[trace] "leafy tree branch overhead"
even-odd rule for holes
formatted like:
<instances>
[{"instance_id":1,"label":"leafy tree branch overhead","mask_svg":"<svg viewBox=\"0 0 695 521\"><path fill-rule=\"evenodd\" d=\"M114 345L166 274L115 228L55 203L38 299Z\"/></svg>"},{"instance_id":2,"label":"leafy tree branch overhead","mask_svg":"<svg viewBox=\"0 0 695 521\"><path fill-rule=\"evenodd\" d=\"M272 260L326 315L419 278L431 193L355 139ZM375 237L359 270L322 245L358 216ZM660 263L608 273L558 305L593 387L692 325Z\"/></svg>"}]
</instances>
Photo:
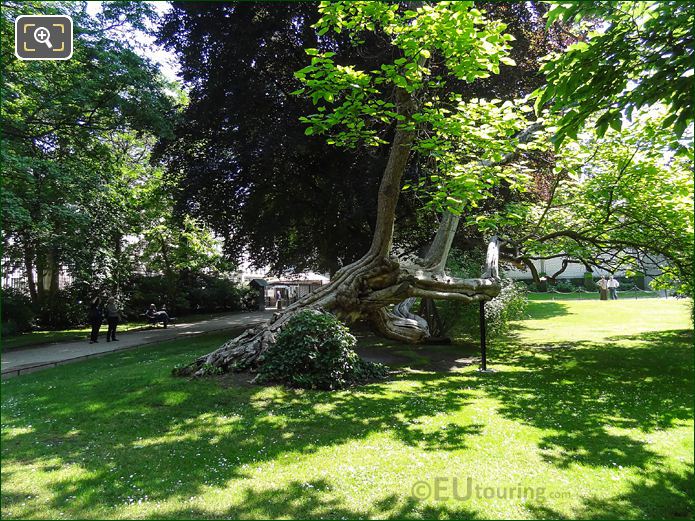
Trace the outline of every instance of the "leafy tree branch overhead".
<instances>
[{"instance_id":1,"label":"leafy tree branch overhead","mask_svg":"<svg viewBox=\"0 0 695 521\"><path fill-rule=\"evenodd\" d=\"M596 2L567 2L554 4L548 15L548 23L582 23L578 29L582 37L561 54L548 61L543 70L548 84L537 91L536 108L549 104L550 110L563 113L554 140L559 144L568 136L574 138L587 120L592 119L600 138L609 127L619 130L625 117L628 121L640 109L659 103L665 105L669 114L660 124L673 131L674 139L680 138L693 119L693 64L695 60L695 39L691 30L695 23L695 11L691 2L671 1L630 2L626 1L600 1Z\"/></svg>"}]
</instances>

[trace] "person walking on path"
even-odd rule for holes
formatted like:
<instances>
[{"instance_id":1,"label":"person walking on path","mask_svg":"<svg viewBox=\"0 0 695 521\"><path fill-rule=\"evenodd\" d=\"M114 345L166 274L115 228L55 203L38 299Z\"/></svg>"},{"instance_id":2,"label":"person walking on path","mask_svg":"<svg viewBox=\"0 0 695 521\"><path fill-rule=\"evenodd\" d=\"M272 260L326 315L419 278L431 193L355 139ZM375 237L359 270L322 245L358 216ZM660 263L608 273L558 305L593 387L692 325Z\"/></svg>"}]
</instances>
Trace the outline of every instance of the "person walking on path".
<instances>
[{"instance_id":1,"label":"person walking on path","mask_svg":"<svg viewBox=\"0 0 695 521\"><path fill-rule=\"evenodd\" d=\"M103 318L102 310L100 305L101 301L100 297L96 297L91 303L88 313L88 320L90 325L91 325L90 344L98 343L98 337L101 324L102 324Z\"/></svg>"},{"instance_id":2,"label":"person walking on path","mask_svg":"<svg viewBox=\"0 0 695 521\"><path fill-rule=\"evenodd\" d=\"M597 283L599 289L600 295L600 300L607 300L607 281L603 275L602 275L598 282Z\"/></svg>"},{"instance_id":3,"label":"person walking on path","mask_svg":"<svg viewBox=\"0 0 695 521\"><path fill-rule=\"evenodd\" d=\"M619 282L611 275L607 283L607 286L610 293L610 296L611 300L617 300L618 298L617 293L617 289L619 286Z\"/></svg>"},{"instance_id":4,"label":"person walking on path","mask_svg":"<svg viewBox=\"0 0 695 521\"><path fill-rule=\"evenodd\" d=\"M104 309L104 314L105 314L108 326L107 333L107 342L114 341L118 341L115 336L117 326L119 322L120 316L120 311L116 302L115 298L112 296L108 298L107 303Z\"/></svg>"}]
</instances>

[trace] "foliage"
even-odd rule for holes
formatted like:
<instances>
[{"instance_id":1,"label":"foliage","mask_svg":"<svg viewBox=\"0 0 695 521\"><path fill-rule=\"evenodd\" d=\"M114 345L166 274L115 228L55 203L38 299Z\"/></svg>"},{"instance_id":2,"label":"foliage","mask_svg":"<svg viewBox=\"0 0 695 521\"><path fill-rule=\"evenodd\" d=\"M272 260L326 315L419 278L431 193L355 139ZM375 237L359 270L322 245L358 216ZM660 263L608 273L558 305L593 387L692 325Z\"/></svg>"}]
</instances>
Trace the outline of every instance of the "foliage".
<instances>
[{"instance_id":1,"label":"foliage","mask_svg":"<svg viewBox=\"0 0 695 521\"><path fill-rule=\"evenodd\" d=\"M267 352L258 374L258 381L283 383L291 387L332 390L344 388L386 375L386 368L382 365L364 361L355 352L356 339L342 323L332 315L311 310L303 310L291 318L278 337L276 342Z\"/></svg>"},{"instance_id":2,"label":"foliage","mask_svg":"<svg viewBox=\"0 0 695 521\"><path fill-rule=\"evenodd\" d=\"M30 298L20 291L10 288L3 288L0 292L2 303L1 307L2 315L1 333L3 337L31 330L34 323L35 315Z\"/></svg>"},{"instance_id":3,"label":"foliage","mask_svg":"<svg viewBox=\"0 0 695 521\"><path fill-rule=\"evenodd\" d=\"M527 180L523 168L504 167L498 163L517 146L516 134L528 125L524 114L532 109L514 101L467 99L457 92L447 92L445 86L451 82L472 83L499 73L501 64L512 66L516 63L509 56L513 36L504 32L506 24L488 17L469 2L443 2L403 10L398 5L369 2L325 2L320 5L322 17L316 25L320 33L345 31L356 44L362 43L363 31L373 31L391 46L390 57L377 68L361 69L355 64L345 65L345 59L336 52L307 48L311 63L295 74L304 87L294 92L310 98L316 112L300 119L307 124L306 135L326 135L328 144L350 148L360 145L375 146L389 143L390 133L385 133L383 125L388 124L414 136L413 149L435 166L429 184L434 206L457 214L491 196L491 188L503 183L512 189L520 188Z\"/></svg>"},{"instance_id":4,"label":"foliage","mask_svg":"<svg viewBox=\"0 0 695 521\"><path fill-rule=\"evenodd\" d=\"M514 207L521 219L514 225L498 230L517 260L547 257L562 252L570 258L591 266L601 267L613 272L625 269L643 273L657 266L669 272L666 278L686 291L692 290L689 281L693 281L693 207L692 146L679 145L681 153L669 152L673 132L664 128L663 121L669 115L657 106L648 112L637 114L634 121L618 130L611 129L600 139L590 132L580 134L577 141L566 142L557 152L548 188L542 198L530 198Z\"/></svg>"},{"instance_id":5,"label":"foliage","mask_svg":"<svg viewBox=\"0 0 695 521\"><path fill-rule=\"evenodd\" d=\"M512 326L511 322L517 320L524 318L528 300L527 297L525 284L508 279L503 279L502 281L500 294L485 305L485 311L487 330L488 335L492 338L498 337L505 333L509 332Z\"/></svg>"},{"instance_id":6,"label":"foliage","mask_svg":"<svg viewBox=\"0 0 695 521\"><path fill-rule=\"evenodd\" d=\"M250 292L250 288L242 286L230 279L219 275L217 276L201 273L193 274L193 282L190 286L189 295L190 309L199 312L208 312L231 311L240 310L245 308L246 295Z\"/></svg>"},{"instance_id":7,"label":"foliage","mask_svg":"<svg viewBox=\"0 0 695 521\"><path fill-rule=\"evenodd\" d=\"M74 285L59 290L52 296L46 313L39 314L29 296L22 292L8 288L2 289L2 336L7 336L29 331L36 327L48 330L57 330L85 324L86 320L87 303L90 299L78 285Z\"/></svg>"},{"instance_id":8,"label":"foliage","mask_svg":"<svg viewBox=\"0 0 695 521\"><path fill-rule=\"evenodd\" d=\"M2 26L3 36L11 34L13 17L20 14L71 14L75 28L74 56L66 62L21 62L10 55L11 47L4 47L3 120L6 138L2 152L6 174L2 196L5 269L18 269L27 275L30 294L44 326L55 327L78 324L81 319L75 302L89 300L90 294L111 294L123 301L129 279L138 271L162 273L168 278L164 293L177 309L189 309L185 297L180 297L176 280L181 271L227 268L209 231L194 219L174 212L174 190L164 180L161 168L150 160L152 148L157 139L168 135L175 119L176 87L163 80L157 68L126 35L129 29L149 33L156 17L150 5L131 2L103 4L98 14L90 17L83 3L9 3L3 10ZM79 294L71 301L58 290L58 273L70 275Z\"/></svg>"},{"instance_id":9,"label":"foliage","mask_svg":"<svg viewBox=\"0 0 695 521\"><path fill-rule=\"evenodd\" d=\"M26 272L32 300L46 322L58 290L58 273L62 268L81 280L111 279L110 271L119 271L122 263L119 253L122 238L130 231L127 224L131 219L127 188L134 182L133 174L123 159L133 147L122 148L124 143L137 141L141 136L167 134L172 116L172 101L155 65L135 52L132 41L123 35L129 30L144 28L154 15L151 6L130 2L105 5L98 17L90 17L84 3L62 2L11 2L4 3L0 20L3 41L12 41L14 17L24 14L67 14L72 17L75 32L73 57L65 61L20 61L13 56L11 44L2 47L3 77L2 87L3 167L3 241L6 269L20 269Z\"/></svg>"},{"instance_id":10,"label":"foliage","mask_svg":"<svg viewBox=\"0 0 695 521\"><path fill-rule=\"evenodd\" d=\"M248 290L222 275L187 271L175 274L173 281L165 275L135 276L128 283L128 288L124 294L126 314L131 317L136 317L145 312L149 305L153 303L159 308L164 304L170 314L179 315L195 313L207 313L227 311L237 311L242 309L244 298ZM172 283L177 286L177 291L173 294L169 288Z\"/></svg>"},{"instance_id":11,"label":"foliage","mask_svg":"<svg viewBox=\"0 0 695 521\"><path fill-rule=\"evenodd\" d=\"M576 292L579 288L573 284L569 281L564 280L560 280L553 286L553 290L562 293L571 293Z\"/></svg>"},{"instance_id":12,"label":"foliage","mask_svg":"<svg viewBox=\"0 0 695 521\"><path fill-rule=\"evenodd\" d=\"M337 53L333 58L340 67L349 62L356 71L381 71L401 56L381 33L364 31L358 35L359 46L346 29L339 32L313 26L320 18L318 3L245 4L225 3L189 4L175 2L160 32L160 40L176 53L191 96L172 141L163 143L169 171L180 189L177 193L181 207L199 217L225 239L225 252L235 259L245 254L257 264L278 271L307 268L332 272L356 259L369 247L376 208L377 188L386 163L386 148L362 147L348 150L325 146L325 139L314 134L307 136L299 118L316 111L310 96L288 96L303 85L293 74L309 64L304 48ZM454 91L464 98L511 100L529 93L541 84L540 57L560 47L565 37L556 27L544 30L545 3L487 3L488 17L503 22L515 40L509 55L519 66L500 65L501 74L491 74L472 83L449 76L433 92L445 102ZM394 244L415 251L430 240L436 217L433 211L416 212L428 200L414 190L423 176L433 189L442 184L426 174L429 156L424 142L422 155L414 155L404 181L413 188L401 195L397 217L399 225ZM372 119L368 125L385 141L393 134L393 123ZM393 102L393 92L382 83L380 96L369 103L382 107ZM469 174L459 177L462 185L475 177ZM496 103L501 119L508 109ZM489 128L496 129L500 122L492 121ZM482 130L468 126L479 137ZM429 61L440 59L433 53Z\"/></svg>"},{"instance_id":13,"label":"foliage","mask_svg":"<svg viewBox=\"0 0 695 521\"><path fill-rule=\"evenodd\" d=\"M327 148L321 139L306 137L298 115L308 113L308 102L288 94L300 86L293 74L305 58L304 46L317 46L317 35L311 25L319 19L315 3L251 4L226 3L191 5L176 3L168 14L160 32L161 41L176 53L181 64L183 78L190 89L190 102L175 129L175 138L162 143L163 157L167 160L170 183L178 185L177 197L180 208L200 218L225 240L225 253L233 259L245 255L259 266L268 266L277 271L311 269L334 272L342 265L353 261L366 249L370 239L369 223L376 208L376 187L385 162L385 154L354 154ZM326 44L346 46L337 40Z\"/></svg>"},{"instance_id":14,"label":"foliage","mask_svg":"<svg viewBox=\"0 0 695 521\"><path fill-rule=\"evenodd\" d=\"M57 330L63 329L85 324L87 323L87 312L91 298L89 293L85 293L84 288L79 285L75 284L59 290L54 294L49 302L48 312L39 320L39 325L46 329Z\"/></svg>"},{"instance_id":15,"label":"foliage","mask_svg":"<svg viewBox=\"0 0 695 521\"><path fill-rule=\"evenodd\" d=\"M509 279L503 279L500 294L485 304L487 333L492 339L508 331L511 321L522 318L527 301L526 292L526 285L522 282L515 282ZM454 337L463 338L479 338L479 306L478 302L467 304L455 301L441 301L437 305L447 334ZM447 271L455 276L464 278L479 277L484 260L484 253L479 250L466 251L452 250L447 265Z\"/></svg>"},{"instance_id":16,"label":"foliage","mask_svg":"<svg viewBox=\"0 0 695 521\"><path fill-rule=\"evenodd\" d=\"M535 282L528 282L526 286L527 286L527 290L531 292L543 292L547 291L547 284L544 283L538 284Z\"/></svg>"},{"instance_id":17,"label":"foliage","mask_svg":"<svg viewBox=\"0 0 695 521\"><path fill-rule=\"evenodd\" d=\"M598 289L597 283L598 282L594 281L593 274L590 272L585 272L584 276L583 285L584 289L588 291L597 291Z\"/></svg>"},{"instance_id":18,"label":"foliage","mask_svg":"<svg viewBox=\"0 0 695 521\"><path fill-rule=\"evenodd\" d=\"M567 51L551 59L543 68L548 84L537 92L537 109L550 101L552 111L563 113L554 139L559 146L567 135L575 139L582 125L589 120L595 124L598 136L602 137L609 127L619 131L626 117L629 121L639 110L658 103L666 105L668 116L659 122L663 129L671 129L675 139L680 138L689 123L693 123L693 65L695 50L692 28L695 24L695 12L690 2L665 1L633 2L624 1L555 3L548 14L549 25L557 20L568 23L582 21L587 30Z\"/></svg>"}]
</instances>

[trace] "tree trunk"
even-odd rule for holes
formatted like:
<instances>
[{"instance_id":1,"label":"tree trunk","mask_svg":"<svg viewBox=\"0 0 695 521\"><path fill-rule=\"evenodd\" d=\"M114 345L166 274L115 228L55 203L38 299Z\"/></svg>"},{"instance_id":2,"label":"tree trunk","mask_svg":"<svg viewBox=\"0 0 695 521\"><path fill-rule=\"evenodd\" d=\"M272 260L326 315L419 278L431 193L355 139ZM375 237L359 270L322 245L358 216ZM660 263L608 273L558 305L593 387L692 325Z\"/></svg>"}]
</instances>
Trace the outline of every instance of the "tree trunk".
<instances>
[{"instance_id":1,"label":"tree trunk","mask_svg":"<svg viewBox=\"0 0 695 521\"><path fill-rule=\"evenodd\" d=\"M37 272L36 285L37 302L41 319L44 325L53 325L53 314L55 303L55 298L58 291L59 281L59 267L55 256L52 251L43 254L39 253L36 257L36 268Z\"/></svg>"},{"instance_id":2,"label":"tree trunk","mask_svg":"<svg viewBox=\"0 0 695 521\"><path fill-rule=\"evenodd\" d=\"M499 293L499 282L494 279L459 279L437 275L427 270L409 263L401 263L398 259L367 254L363 258L339 271L331 282L280 312L276 313L268 323L246 331L241 335L229 341L215 351L199 358L192 363L174 372L179 375L201 376L217 371L228 371L254 369L263 361L263 355L274 342L287 321L298 312L305 309L315 309L331 312L348 321L368 317L381 333L388 337L411 343L420 341L427 337L427 321L410 313L410 308L417 298L448 299L469 302L492 299ZM397 304L393 311L388 311L386 306Z\"/></svg>"},{"instance_id":3,"label":"tree trunk","mask_svg":"<svg viewBox=\"0 0 695 521\"><path fill-rule=\"evenodd\" d=\"M36 283L34 275L34 256L33 249L30 245L29 241L24 241L24 263L28 284L31 301L34 307L38 307L38 296Z\"/></svg>"}]
</instances>

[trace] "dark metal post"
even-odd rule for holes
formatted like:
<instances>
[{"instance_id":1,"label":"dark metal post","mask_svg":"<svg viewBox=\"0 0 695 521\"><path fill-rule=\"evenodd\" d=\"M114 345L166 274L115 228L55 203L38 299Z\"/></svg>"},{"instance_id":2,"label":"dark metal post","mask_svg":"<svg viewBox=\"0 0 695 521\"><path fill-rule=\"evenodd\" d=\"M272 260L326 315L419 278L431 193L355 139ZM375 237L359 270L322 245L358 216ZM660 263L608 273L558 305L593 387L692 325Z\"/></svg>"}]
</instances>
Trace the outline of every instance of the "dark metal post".
<instances>
[{"instance_id":1,"label":"dark metal post","mask_svg":"<svg viewBox=\"0 0 695 521\"><path fill-rule=\"evenodd\" d=\"M485 301L481 299L480 304L480 335L481 357L481 371L487 371L486 362L486 330L485 307Z\"/></svg>"}]
</instances>

